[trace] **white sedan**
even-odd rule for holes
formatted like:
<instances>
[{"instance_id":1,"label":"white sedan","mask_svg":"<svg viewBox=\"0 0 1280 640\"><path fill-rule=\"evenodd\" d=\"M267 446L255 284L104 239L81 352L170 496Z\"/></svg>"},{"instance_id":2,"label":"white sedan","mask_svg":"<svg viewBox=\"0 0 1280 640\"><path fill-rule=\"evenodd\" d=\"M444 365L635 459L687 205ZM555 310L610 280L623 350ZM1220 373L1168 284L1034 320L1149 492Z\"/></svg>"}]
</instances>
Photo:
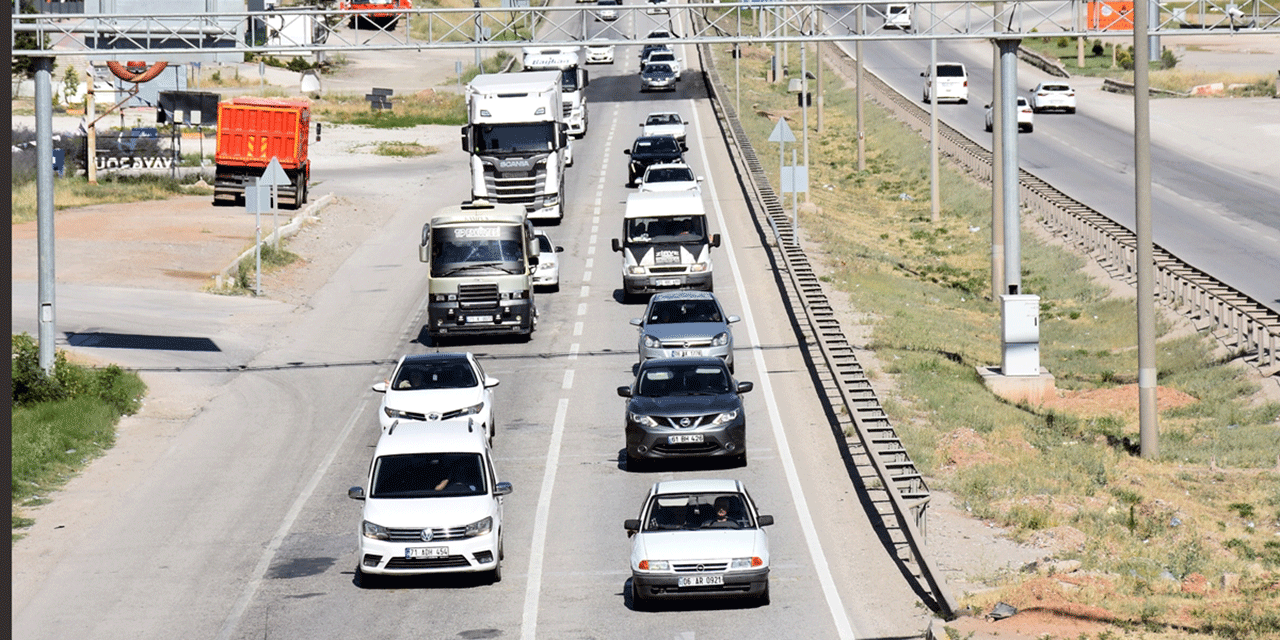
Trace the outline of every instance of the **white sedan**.
<instances>
[{"instance_id":1,"label":"white sedan","mask_svg":"<svg viewBox=\"0 0 1280 640\"><path fill-rule=\"evenodd\" d=\"M642 136L671 135L686 149L686 124L677 112L655 112L649 114L641 125L642 131Z\"/></svg>"},{"instance_id":2,"label":"white sedan","mask_svg":"<svg viewBox=\"0 0 1280 640\"><path fill-rule=\"evenodd\" d=\"M1016 105L1018 127L1019 131L1032 132L1034 128L1033 116L1033 112L1026 98L1018 96ZM994 124L994 111L991 104L986 105L985 130L989 132L993 130Z\"/></svg>"},{"instance_id":3,"label":"white sedan","mask_svg":"<svg viewBox=\"0 0 1280 640\"><path fill-rule=\"evenodd\" d=\"M1046 81L1037 85L1031 95L1031 109L1037 113L1053 110L1061 110L1067 113L1075 113L1077 104L1075 91L1068 83L1060 81Z\"/></svg>"},{"instance_id":4,"label":"white sedan","mask_svg":"<svg viewBox=\"0 0 1280 640\"><path fill-rule=\"evenodd\" d=\"M662 163L648 166L639 182L639 191L643 192L672 191L691 191L700 192L701 177L695 175L690 167L683 163Z\"/></svg>"},{"instance_id":5,"label":"white sedan","mask_svg":"<svg viewBox=\"0 0 1280 640\"><path fill-rule=\"evenodd\" d=\"M632 540L630 566L632 574L630 592L633 609L646 609L652 600L727 597L750 598L760 605L769 604L769 541L763 527L773 525L773 516L759 515L751 498L740 481L728 479L666 480L653 485L642 507L639 518L626 520L624 526Z\"/></svg>"},{"instance_id":6,"label":"white sedan","mask_svg":"<svg viewBox=\"0 0 1280 640\"><path fill-rule=\"evenodd\" d=\"M586 49L586 60L587 64L610 64L614 63L615 47L613 44L607 44L593 41L595 40L603 40L603 38L597 38L588 42Z\"/></svg>"},{"instance_id":7,"label":"white sedan","mask_svg":"<svg viewBox=\"0 0 1280 640\"><path fill-rule=\"evenodd\" d=\"M434 353L402 356L390 377L373 385L371 389L384 395L378 414L381 428L384 434L394 425L403 421L434 422L471 417L487 431L490 441L494 437L496 428L493 413L494 396L493 388L499 385L499 380L486 375L474 355L468 353Z\"/></svg>"},{"instance_id":8,"label":"white sedan","mask_svg":"<svg viewBox=\"0 0 1280 640\"><path fill-rule=\"evenodd\" d=\"M552 291L558 291L560 282L559 275L560 271L558 258L557 254L564 251L564 247L555 245L543 231L539 230L535 233L539 246L538 262L533 277L533 286L538 287L546 287Z\"/></svg>"}]
</instances>

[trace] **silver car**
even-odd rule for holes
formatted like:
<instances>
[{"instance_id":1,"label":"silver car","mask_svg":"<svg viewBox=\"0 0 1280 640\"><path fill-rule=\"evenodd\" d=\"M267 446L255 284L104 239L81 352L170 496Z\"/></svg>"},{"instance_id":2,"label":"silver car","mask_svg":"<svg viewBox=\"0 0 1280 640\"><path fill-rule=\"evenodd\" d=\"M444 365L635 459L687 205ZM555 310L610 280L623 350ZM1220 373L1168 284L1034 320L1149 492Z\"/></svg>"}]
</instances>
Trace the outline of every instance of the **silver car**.
<instances>
[{"instance_id":1,"label":"silver car","mask_svg":"<svg viewBox=\"0 0 1280 640\"><path fill-rule=\"evenodd\" d=\"M653 294L642 318L631 319L631 324L639 328L638 352L641 362L655 358L716 357L724 360L730 372L734 372L733 339L730 324L741 321L738 316L726 316L714 293L701 291L672 291Z\"/></svg>"}]
</instances>

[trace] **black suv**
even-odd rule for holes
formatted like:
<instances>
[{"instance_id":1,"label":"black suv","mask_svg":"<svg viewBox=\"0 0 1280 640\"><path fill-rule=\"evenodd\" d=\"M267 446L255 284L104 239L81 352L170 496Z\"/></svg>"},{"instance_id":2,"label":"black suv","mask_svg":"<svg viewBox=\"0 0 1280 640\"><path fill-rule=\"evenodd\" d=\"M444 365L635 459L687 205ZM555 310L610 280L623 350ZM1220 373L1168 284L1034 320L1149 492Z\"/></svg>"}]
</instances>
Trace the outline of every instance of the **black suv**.
<instances>
[{"instance_id":1,"label":"black suv","mask_svg":"<svg viewBox=\"0 0 1280 640\"><path fill-rule=\"evenodd\" d=\"M745 433L745 414L741 395L753 390L753 382L735 382L724 360L714 357L660 358L641 362L633 385L618 387L617 393L626 399L625 433L628 470L636 470L642 458L665 459L692 457L729 457L740 466L746 462Z\"/></svg>"},{"instance_id":2,"label":"black suv","mask_svg":"<svg viewBox=\"0 0 1280 640\"><path fill-rule=\"evenodd\" d=\"M650 165L679 162L683 162L683 157L681 145L674 136L668 135L644 136L636 138L631 149L624 149L624 153L630 156L627 186L635 186L636 182Z\"/></svg>"}]
</instances>

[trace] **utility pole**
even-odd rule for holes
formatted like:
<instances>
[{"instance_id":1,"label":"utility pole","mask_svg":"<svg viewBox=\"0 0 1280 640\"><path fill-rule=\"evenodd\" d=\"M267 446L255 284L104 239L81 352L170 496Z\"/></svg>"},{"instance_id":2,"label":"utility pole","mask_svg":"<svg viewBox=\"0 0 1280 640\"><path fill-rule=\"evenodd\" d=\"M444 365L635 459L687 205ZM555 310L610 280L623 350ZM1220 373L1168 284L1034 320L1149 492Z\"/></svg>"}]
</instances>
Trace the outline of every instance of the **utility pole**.
<instances>
[{"instance_id":1,"label":"utility pole","mask_svg":"<svg viewBox=\"0 0 1280 640\"><path fill-rule=\"evenodd\" d=\"M1135 229L1137 248L1138 378L1139 382L1140 456L1146 459L1159 458L1157 398L1157 371L1155 359L1155 315L1154 302L1155 288L1152 223L1151 214L1151 174L1149 96L1149 13L1139 8L1134 11L1134 131Z\"/></svg>"},{"instance_id":2,"label":"utility pole","mask_svg":"<svg viewBox=\"0 0 1280 640\"><path fill-rule=\"evenodd\" d=\"M41 56L32 58L35 74L37 202L38 288L38 364L47 376L54 374L55 356L55 273L54 192L52 158L53 153L52 136L52 100L51 77L54 66L54 57Z\"/></svg>"},{"instance_id":3,"label":"utility pole","mask_svg":"<svg viewBox=\"0 0 1280 640\"><path fill-rule=\"evenodd\" d=\"M856 59L855 72L856 133L857 137L857 170L861 172L866 170L866 151L865 147L863 75L864 60L862 39L857 39L855 43L855 55ZM856 27L857 33L860 37L865 31L865 4L859 4L857 10Z\"/></svg>"}]
</instances>

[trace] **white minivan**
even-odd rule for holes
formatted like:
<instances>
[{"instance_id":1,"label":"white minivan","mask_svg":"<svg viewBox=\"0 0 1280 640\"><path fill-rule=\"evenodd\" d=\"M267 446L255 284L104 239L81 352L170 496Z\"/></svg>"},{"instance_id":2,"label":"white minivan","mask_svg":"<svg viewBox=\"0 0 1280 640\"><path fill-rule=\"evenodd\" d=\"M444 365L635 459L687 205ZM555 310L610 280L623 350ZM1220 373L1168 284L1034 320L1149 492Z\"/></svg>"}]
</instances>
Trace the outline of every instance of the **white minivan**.
<instances>
[{"instance_id":1,"label":"white minivan","mask_svg":"<svg viewBox=\"0 0 1280 640\"><path fill-rule=\"evenodd\" d=\"M928 69L920 74L925 79L922 99L927 104L930 100L931 88L936 78L936 95L939 103L946 101L955 101L963 104L968 102L968 79L966 67L963 63L955 62L938 62L933 74Z\"/></svg>"},{"instance_id":2,"label":"white minivan","mask_svg":"<svg viewBox=\"0 0 1280 640\"><path fill-rule=\"evenodd\" d=\"M627 199L622 228L623 238L612 238L612 249L623 254L623 297L628 300L637 295L677 289L713 291L713 271L710 250L720 245L720 234L711 234L700 191L680 191L676 192L643 192L631 194Z\"/></svg>"},{"instance_id":3,"label":"white minivan","mask_svg":"<svg viewBox=\"0 0 1280 640\"><path fill-rule=\"evenodd\" d=\"M912 18L911 7L909 4L891 3L886 5L884 28L889 29L898 29L904 31L910 31L912 27Z\"/></svg>"},{"instance_id":4,"label":"white minivan","mask_svg":"<svg viewBox=\"0 0 1280 640\"><path fill-rule=\"evenodd\" d=\"M513 491L510 483L497 481L486 432L472 418L434 422L400 421L380 437L368 472L368 492L362 487L350 487L347 497L364 502L361 524L359 528L357 574L361 586L370 586L374 575L411 575L464 572L487 573L491 582L500 582L503 553L503 497Z\"/></svg>"}]
</instances>

